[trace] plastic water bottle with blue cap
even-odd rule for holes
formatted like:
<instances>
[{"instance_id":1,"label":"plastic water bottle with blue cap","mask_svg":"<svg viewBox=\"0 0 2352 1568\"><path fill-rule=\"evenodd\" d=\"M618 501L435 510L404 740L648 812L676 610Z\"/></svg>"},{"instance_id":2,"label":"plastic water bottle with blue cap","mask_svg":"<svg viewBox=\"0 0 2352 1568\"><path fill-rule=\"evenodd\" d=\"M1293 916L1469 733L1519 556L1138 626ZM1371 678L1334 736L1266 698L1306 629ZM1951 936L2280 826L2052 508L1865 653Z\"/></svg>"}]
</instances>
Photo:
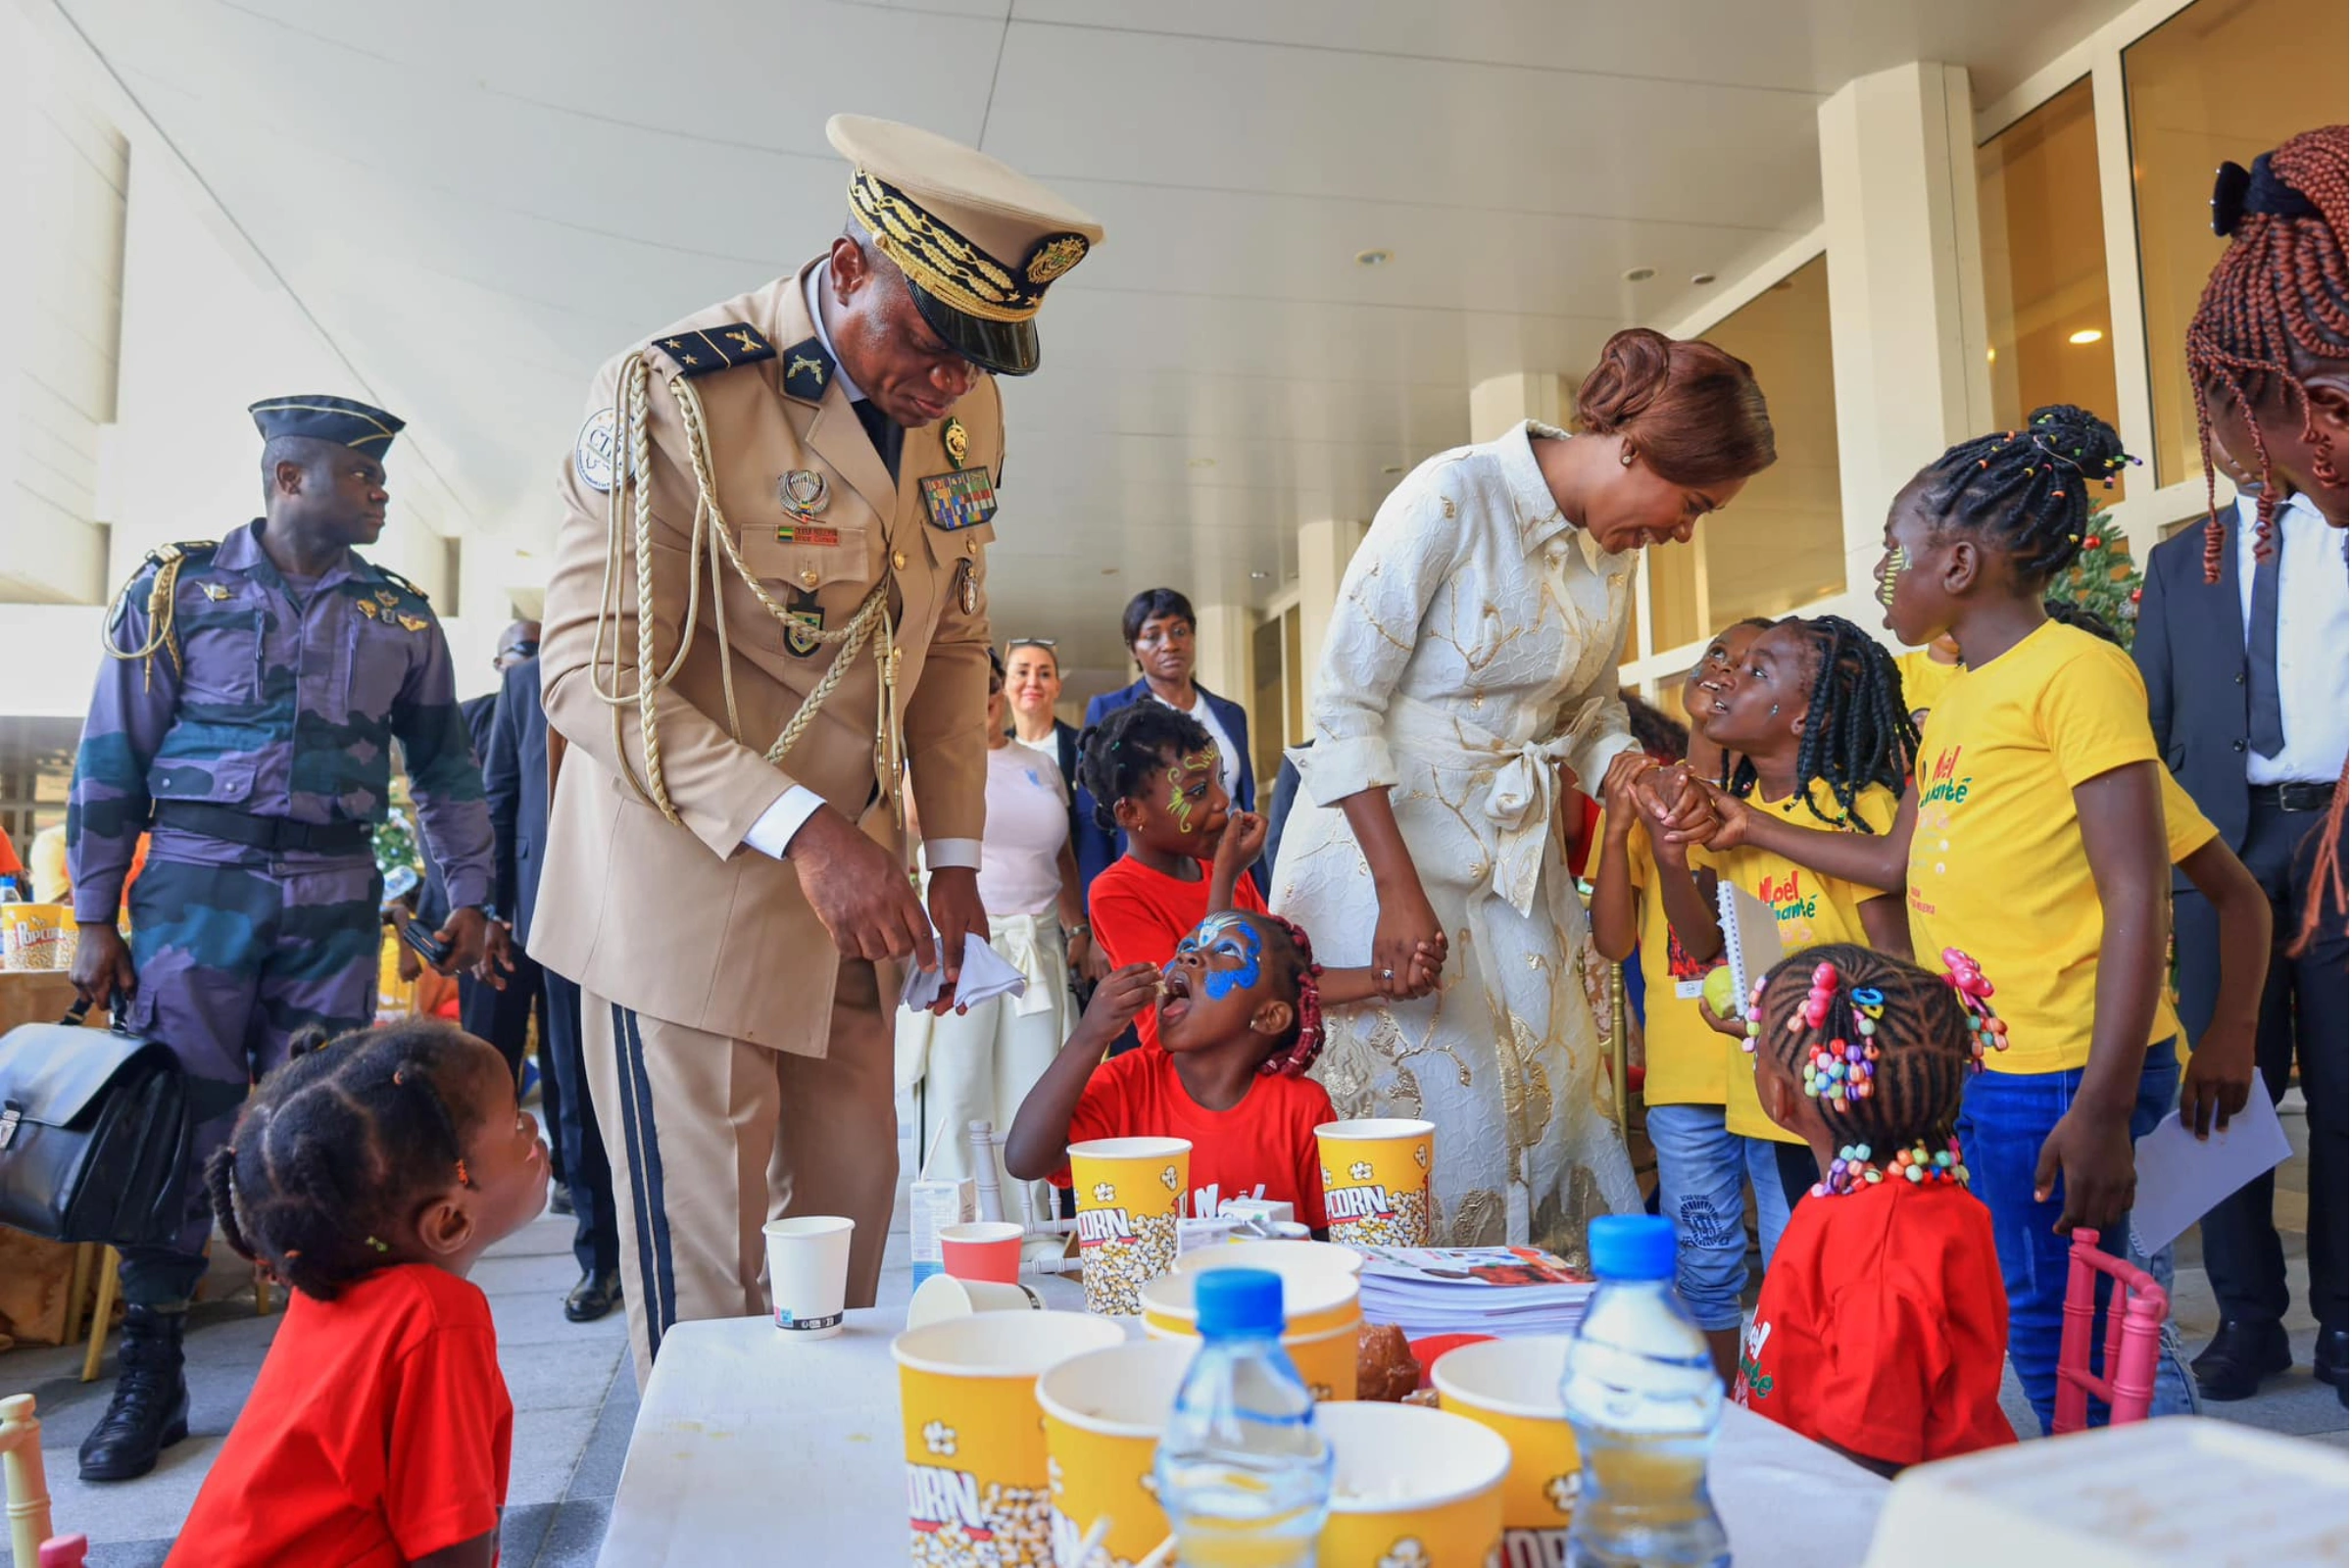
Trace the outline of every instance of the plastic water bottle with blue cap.
<instances>
[{"instance_id":1,"label":"plastic water bottle with blue cap","mask_svg":"<svg viewBox=\"0 0 2352 1568\"><path fill-rule=\"evenodd\" d=\"M1675 1241L1671 1222L1652 1216L1603 1216L1591 1221L1587 1243L1597 1285L1569 1349L1561 1393L1582 1459L1583 1478L1567 1544L1571 1568L1729 1568L1730 1543L1706 1488L1706 1465L1722 1411L1723 1392L1704 1336L1673 1290Z\"/></svg>"},{"instance_id":2,"label":"plastic water bottle with blue cap","mask_svg":"<svg viewBox=\"0 0 2352 1568\"><path fill-rule=\"evenodd\" d=\"M1198 1275L1194 1294L1200 1346L1179 1389L1154 1463L1159 1498L1174 1530L1184 1568L1312 1568L1329 1504L1334 1469L1333 1449L1315 1426L1313 1396L1280 1341L1284 1325L1282 1279L1268 1270L1210 1269Z\"/></svg>"}]
</instances>

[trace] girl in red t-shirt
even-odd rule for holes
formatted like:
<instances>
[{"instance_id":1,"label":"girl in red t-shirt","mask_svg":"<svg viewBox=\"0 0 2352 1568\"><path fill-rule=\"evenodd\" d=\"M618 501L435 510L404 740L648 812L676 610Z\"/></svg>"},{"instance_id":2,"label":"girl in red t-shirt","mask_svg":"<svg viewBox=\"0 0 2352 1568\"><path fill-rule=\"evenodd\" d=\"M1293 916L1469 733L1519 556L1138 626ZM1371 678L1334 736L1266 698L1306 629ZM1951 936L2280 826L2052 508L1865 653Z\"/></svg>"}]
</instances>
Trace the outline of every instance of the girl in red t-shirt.
<instances>
[{"instance_id":1,"label":"girl in red t-shirt","mask_svg":"<svg viewBox=\"0 0 2352 1568\"><path fill-rule=\"evenodd\" d=\"M1228 911L1210 917L1185 938L1164 970L1131 963L1103 981L1071 1040L1026 1098L1006 1141L1004 1165L1013 1179L1068 1182L1066 1148L1075 1141L1127 1136L1173 1136L1191 1140L1192 1214L1209 1216L1223 1198L1251 1197L1292 1203L1297 1219L1319 1233L1327 1226L1315 1127L1338 1119L1323 1086L1303 1076L1322 1047L1321 1005L1373 994L1368 970L1321 971L1304 931L1263 911ZM1137 1050L1105 1061L1102 1054L1126 1024L1149 1006L1156 1016L1158 1049Z\"/></svg>"},{"instance_id":2,"label":"girl in red t-shirt","mask_svg":"<svg viewBox=\"0 0 2352 1568\"><path fill-rule=\"evenodd\" d=\"M1999 1030L1987 1001L1992 989L1965 955L1946 953L1953 974L1941 977L1864 947L1829 944L1785 958L1759 985L1747 1013L1757 1091L1767 1115L1808 1142L1824 1176L1793 1211L1766 1278L1741 1352L1737 1400L1887 1476L1907 1466L2016 1441L1998 1398L2008 1331L2007 1301L1988 1210L1970 1193L1954 1131L1964 1082Z\"/></svg>"},{"instance_id":3,"label":"girl in red t-shirt","mask_svg":"<svg viewBox=\"0 0 2352 1568\"><path fill-rule=\"evenodd\" d=\"M412 1019L350 1034L323 1046L298 1040L291 1060L266 1077L204 1174L216 1218L234 1249L291 1286L293 1294L257 1382L166 1563L235 1567L291 1562L487 1568L495 1562L509 1469L513 1418L486 1296L465 1277L482 1252L543 1210L549 1183L547 1151L501 1055L488 1045L437 1020Z\"/></svg>"}]
</instances>

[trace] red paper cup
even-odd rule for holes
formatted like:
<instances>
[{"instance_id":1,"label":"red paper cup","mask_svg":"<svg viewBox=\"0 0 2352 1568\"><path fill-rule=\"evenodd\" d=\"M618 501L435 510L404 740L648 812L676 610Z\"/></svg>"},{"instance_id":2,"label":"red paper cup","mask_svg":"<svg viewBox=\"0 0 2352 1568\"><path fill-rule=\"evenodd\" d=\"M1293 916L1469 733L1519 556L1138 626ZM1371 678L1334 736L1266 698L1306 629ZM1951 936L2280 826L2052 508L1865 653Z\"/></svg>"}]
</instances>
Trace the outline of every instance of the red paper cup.
<instances>
[{"instance_id":1,"label":"red paper cup","mask_svg":"<svg viewBox=\"0 0 2352 1568\"><path fill-rule=\"evenodd\" d=\"M975 1222L943 1227L939 1233L944 1270L948 1275L963 1281L1017 1284L1023 1231L1019 1225L1007 1222Z\"/></svg>"}]
</instances>

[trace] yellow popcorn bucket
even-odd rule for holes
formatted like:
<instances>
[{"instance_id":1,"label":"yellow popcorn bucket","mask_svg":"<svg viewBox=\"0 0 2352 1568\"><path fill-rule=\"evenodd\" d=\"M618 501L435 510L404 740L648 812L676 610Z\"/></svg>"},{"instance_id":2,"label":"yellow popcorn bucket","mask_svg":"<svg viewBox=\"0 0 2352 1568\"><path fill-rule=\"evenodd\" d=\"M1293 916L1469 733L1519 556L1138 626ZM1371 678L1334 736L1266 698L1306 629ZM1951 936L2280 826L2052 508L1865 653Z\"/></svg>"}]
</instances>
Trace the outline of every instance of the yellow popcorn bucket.
<instances>
[{"instance_id":1,"label":"yellow popcorn bucket","mask_svg":"<svg viewBox=\"0 0 2352 1568\"><path fill-rule=\"evenodd\" d=\"M1361 1321L1358 1279L1322 1262L1273 1262L1238 1258L1228 1265L1221 1259L1179 1270L1147 1284L1140 1298L1147 1330L1157 1328L1187 1335L1197 1334L1194 1291L1200 1276L1220 1266L1254 1268L1276 1273L1282 1280L1285 1334L1295 1336L1318 1334L1337 1328L1355 1328Z\"/></svg>"},{"instance_id":2,"label":"yellow popcorn bucket","mask_svg":"<svg viewBox=\"0 0 2352 1568\"><path fill-rule=\"evenodd\" d=\"M1329 1243L1252 1239L1205 1247L1181 1254L1175 1266L1178 1273L1198 1272L1207 1268L1244 1267L1266 1269L1290 1278L1296 1271L1318 1270L1342 1272L1351 1277L1361 1274L1363 1255L1349 1248Z\"/></svg>"},{"instance_id":3,"label":"yellow popcorn bucket","mask_svg":"<svg viewBox=\"0 0 2352 1568\"><path fill-rule=\"evenodd\" d=\"M1315 1399L1324 1402L1355 1400L1358 1326L1351 1324L1308 1335L1287 1334L1280 1340ZM1190 1327L1164 1327L1147 1320L1146 1335L1154 1340L1190 1343L1198 1338Z\"/></svg>"},{"instance_id":4,"label":"yellow popcorn bucket","mask_svg":"<svg viewBox=\"0 0 2352 1568\"><path fill-rule=\"evenodd\" d=\"M1316 1128L1331 1241L1349 1247L1428 1247L1431 1243L1429 1193L1434 1152L1434 1124L1420 1119L1367 1118L1327 1123Z\"/></svg>"},{"instance_id":5,"label":"yellow popcorn bucket","mask_svg":"<svg viewBox=\"0 0 2352 1568\"><path fill-rule=\"evenodd\" d=\"M988 1312L938 1322L898 1335L890 1348L900 1375L912 1562L919 1568L1053 1568L1047 1445L1034 1395L1039 1375L1071 1356L1121 1343L1118 1324L1075 1312Z\"/></svg>"},{"instance_id":6,"label":"yellow popcorn bucket","mask_svg":"<svg viewBox=\"0 0 2352 1568\"><path fill-rule=\"evenodd\" d=\"M1512 1454L1501 1437L1462 1417L1403 1404L1358 1402L1317 1410L1316 1423L1335 1450L1336 1464L1331 1510L1318 1544L1318 1568L1490 1568L1498 1558L1503 1532L1502 1489Z\"/></svg>"},{"instance_id":7,"label":"yellow popcorn bucket","mask_svg":"<svg viewBox=\"0 0 2352 1568\"><path fill-rule=\"evenodd\" d=\"M1152 1478L1155 1453L1178 1389L1196 1351L1191 1343L1150 1340L1088 1352L1057 1364L1037 1381L1036 1401L1044 1412L1055 1560L1066 1568L1097 1568L1105 1563L1133 1563L1147 1556L1170 1532ZM1095 1556L1081 1565L1079 1548L1088 1533L1102 1519L1110 1526Z\"/></svg>"},{"instance_id":8,"label":"yellow popcorn bucket","mask_svg":"<svg viewBox=\"0 0 2352 1568\"><path fill-rule=\"evenodd\" d=\"M1442 1410L1462 1416L1499 1435L1511 1450L1511 1466L1503 1488L1503 1568L1533 1568L1566 1561L1566 1533L1581 1485L1581 1465L1559 1394L1570 1340L1564 1335L1496 1340L1463 1347L1439 1357L1430 1370Z\"/></svg>"},{"instance_id":9,"label":"yellow popcorn bucket","mask_svg":"<svg viewBox=\"0 0 2352 1568\"><path fill-rule=\"evenodd\" d=\"M78 929L67 905L11 903L0 906L0 968L11 970L61 970L70 968L78 945Z\"/></svg>"},{"instance_id":10,"label":"yellow popcorn bucket","mask_svg":"<svg viewBox=\"0 0 2352 1568\"><path fill-rule=\"evenodd\" d=\"M1087 1310L1108 1316L1129 1316L1140 1312L1139 1294L1145 1284L1169 1270L1177 1257L1179 1221L1189 1187L1191 1142L1175 1138L1139 1137L1093 1140L1071 1145L1068 1150L1076 1207Z\"/></svg>"}]
</instances>

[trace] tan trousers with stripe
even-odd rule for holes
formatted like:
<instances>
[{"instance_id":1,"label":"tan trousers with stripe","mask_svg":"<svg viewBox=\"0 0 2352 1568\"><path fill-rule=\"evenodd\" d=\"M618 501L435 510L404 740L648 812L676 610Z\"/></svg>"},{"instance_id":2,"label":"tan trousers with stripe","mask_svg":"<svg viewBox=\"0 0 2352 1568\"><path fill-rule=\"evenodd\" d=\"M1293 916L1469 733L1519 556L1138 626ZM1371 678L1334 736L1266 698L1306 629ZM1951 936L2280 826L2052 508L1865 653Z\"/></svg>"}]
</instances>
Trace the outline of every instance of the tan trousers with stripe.
<instances>
[{"instance_id":1,"label":"tan trousers with stripe","mask_svg":"<svg viewBox=\"0 0 2352 1568\"><path fill-rule=\"evenodd\" d=\"M769 1313L762 1226L770 1217L840 1214L855 1220L846 1298L850 1307L872 1305L891 1218L898 1171L898 1136L893 1098L893 1036L872 963L842 962L826 1058L802 1057L635 1013L582 989L582 1027L590 1090L611 1152L624 1295L639 1388L644 1388L664 1333L679 1321Z\"/></svg>"}]
</instances>

